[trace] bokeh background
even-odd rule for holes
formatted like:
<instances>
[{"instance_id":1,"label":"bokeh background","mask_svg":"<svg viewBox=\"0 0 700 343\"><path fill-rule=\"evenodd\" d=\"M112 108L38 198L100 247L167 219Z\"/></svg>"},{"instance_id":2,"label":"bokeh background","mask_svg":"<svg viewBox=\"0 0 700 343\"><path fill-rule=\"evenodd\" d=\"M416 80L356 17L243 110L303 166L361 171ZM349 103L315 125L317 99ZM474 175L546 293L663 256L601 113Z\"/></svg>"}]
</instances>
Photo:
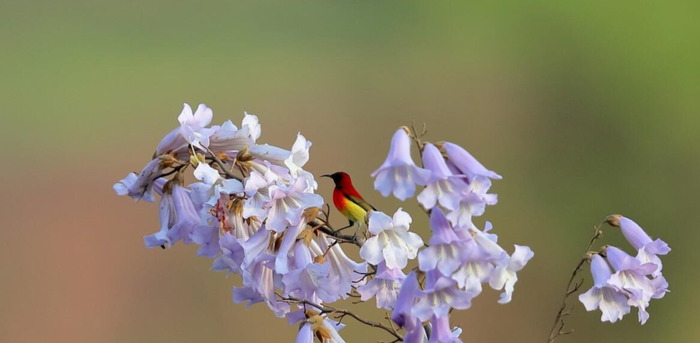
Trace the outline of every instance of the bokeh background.
<instances>
[{"instance_id":1,"label":"bokeh background","mask_svg":"<svg viewBox=\"0 0 700 343\"><path fill-rule=\"evenodd\" d=\"M345 169L368 200L389 212L399 206L418 214L416 202L399 203L373 191L369 173L383 161L392 132L402 124L427 123L429 140L449 140L465 146L487 166L505 176L492 187L501 201L477 221L491 220L505 247L515 243L530 245L537 255L520 275L513 302L507 305L496 304L498 292L485 291L469 310L454 313L452 322L463 326L465 342L544 342L570 272L585 247L593 226L610 213L621 213L638 221L651 235L665 239L674 250L663 262L672 293L651 303L649 323L640 327L634 313L615 325L599 322L600 313L587 313L577 301L568 324L577 331L560 342L694 342L700 336L698 232L700 182L699 2L572 1L434 2L400 2L320 1L299 3L160 1L0 1L0 97L2 101L0 192L0 342L293 342L296 328L275 317L261 304L247 309L231 302L231 289L237 280L209 270L212 261L195 256L195 246L180 246L166 251L144 248L142 236L158 230L157 206L115 196L110 186L130 171L142 169L161 137L175 126L183 102L205 103L214 109L216 124L230 118L239 123L244 109L261 117L264 142L289 148L299 130L314 143L308 169L318 175ZM349 342L368 342L389 337L348 320L344 335ZM619 233L609 230L601 243L625 245ZM426 220L417 214L414 229L427 235ZM322 180L319 192L329 199L331 184Z\"/></svg>"}]
</instances>

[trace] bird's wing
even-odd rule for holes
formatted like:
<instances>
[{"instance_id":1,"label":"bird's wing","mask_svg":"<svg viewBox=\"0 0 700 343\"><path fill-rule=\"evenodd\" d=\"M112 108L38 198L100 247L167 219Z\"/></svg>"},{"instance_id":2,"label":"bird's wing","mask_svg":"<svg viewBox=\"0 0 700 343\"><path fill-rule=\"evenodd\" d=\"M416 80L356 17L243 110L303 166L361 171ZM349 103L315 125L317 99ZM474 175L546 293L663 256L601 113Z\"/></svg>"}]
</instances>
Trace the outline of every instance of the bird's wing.
<instances>
[{"instance_id":1,"label":"bird's wing","mask_svg":"<svg viewBox=\"0 0 700 343\"><path fill-rule=\"evenodd\" d=\"M371 210L377 210L373 206L363 199L359 197L351 195L344 193L344 196L349 200L362 208L366 211L368 212Z\"/></svg>"}]
</instances>

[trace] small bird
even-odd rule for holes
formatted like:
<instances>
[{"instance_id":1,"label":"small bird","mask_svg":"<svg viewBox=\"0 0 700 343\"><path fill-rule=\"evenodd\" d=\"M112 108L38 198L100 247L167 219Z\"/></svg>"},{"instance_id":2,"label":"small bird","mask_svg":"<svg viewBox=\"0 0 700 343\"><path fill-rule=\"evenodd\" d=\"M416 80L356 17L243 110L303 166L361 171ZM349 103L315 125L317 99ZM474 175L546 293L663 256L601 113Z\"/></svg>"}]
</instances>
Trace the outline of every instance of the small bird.
<instances>
[{"instance_id":1,"label":"small bird","mask_svg":"<svg viewBox=\"0 0 700 343\"><path fill-rule=\"evenodd\" d=\"M338 230L342 230L351 227L357 223L363 223L368 212L372 210L377 210L373 206L366 201L362 197L353 186L350 176L344 172L338 172L328 175L322 175L322 177L329 177L334 181L335 185L333 193L333 202L338 211L346 217L349 221L349 225Z\"/></svg>"}]
</instances>

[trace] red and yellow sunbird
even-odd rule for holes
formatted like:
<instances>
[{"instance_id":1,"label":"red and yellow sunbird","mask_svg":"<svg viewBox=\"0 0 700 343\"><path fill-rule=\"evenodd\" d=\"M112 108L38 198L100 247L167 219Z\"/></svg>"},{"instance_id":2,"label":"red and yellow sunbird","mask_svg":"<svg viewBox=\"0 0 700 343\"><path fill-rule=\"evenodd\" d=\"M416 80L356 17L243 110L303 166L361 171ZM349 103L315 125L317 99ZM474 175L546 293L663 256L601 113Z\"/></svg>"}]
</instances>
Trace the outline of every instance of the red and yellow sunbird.
<instances>
[{"instance_id":1,"label":"red and yellow sunbird","mask_svg":"<svg viewBox=\"0 0 700 343\"><path fill-rule=\"evenodd\" d=\"M338 172L328 175L322 175L322 177L328 177L334 180L335 186L333 193L333 202L338 211L346 217L349 221L348 227L352 226L356 223L363 223L366 215L370 210L376 210L373 206L366 201L362 197L353 186L350 176L344 172Z\"/></svg>"}]
</instances>

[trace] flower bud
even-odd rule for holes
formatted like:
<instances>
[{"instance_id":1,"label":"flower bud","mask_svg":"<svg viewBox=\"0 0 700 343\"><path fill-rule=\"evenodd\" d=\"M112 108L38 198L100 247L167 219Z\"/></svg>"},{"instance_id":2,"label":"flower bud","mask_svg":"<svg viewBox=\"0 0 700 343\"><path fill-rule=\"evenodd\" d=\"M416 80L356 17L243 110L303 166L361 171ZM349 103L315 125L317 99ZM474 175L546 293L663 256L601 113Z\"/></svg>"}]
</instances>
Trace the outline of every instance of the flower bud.
<instances>
[{"instance_id":1,"label":"flower bud","mask_svg":"<svg viewBox=\"0 0 700 343\"><path fill-rule=\"evenodd\" d=\"M620 218L623 216L619 214L614 214L606 217L605 222L610 225L614 227L620 227Z\"/></svg>"}]
</instances>

